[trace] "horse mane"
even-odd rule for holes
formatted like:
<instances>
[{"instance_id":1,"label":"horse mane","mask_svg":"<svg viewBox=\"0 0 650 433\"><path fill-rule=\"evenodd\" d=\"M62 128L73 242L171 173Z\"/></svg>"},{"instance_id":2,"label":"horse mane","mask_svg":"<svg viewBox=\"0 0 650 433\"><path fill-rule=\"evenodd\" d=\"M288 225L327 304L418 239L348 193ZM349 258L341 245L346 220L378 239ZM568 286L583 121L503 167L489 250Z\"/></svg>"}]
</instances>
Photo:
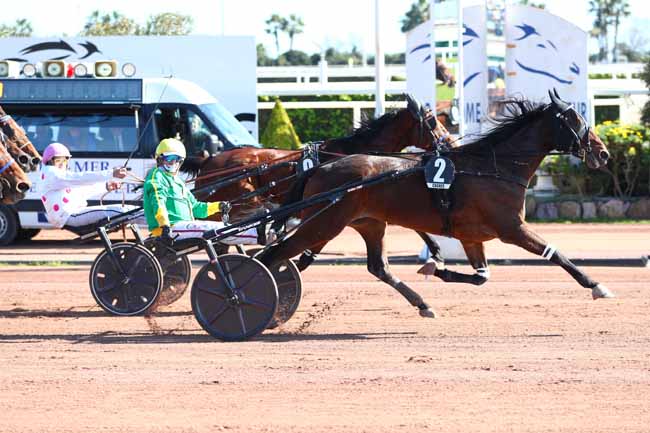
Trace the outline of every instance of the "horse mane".
<instances>
[{"instance_id":1,"label":"horse mane","mask_svg":"<svg viewBox=\"0 0 650 433\"><path fill-rule=\"evenodd\" d=\"M376 135L380 133L386 125L390 123L397 117L401 110L398 109L388 111L378 118L368 118L362 119L359 127L355 128L350 135L338 138L331 139L327 141L328 143L337 144L343 147L360 143L364 143L374 139Z\"/></svg>"},{"instance_id":2,"label":"horse mane","mask_svg":"<svg viewBox=\"0 0 650 433\"><path fill-rule=\"evenodd\" d=\"M204 165L212 156L201 155L203 156L191 156L186 158L180 168L180 172L189 174L196 178L199 174L201 169Z\"/></svg>"},{"instance_id":3,"label":"horse mane","mask_svg":"<svg viewBox=\"0 0 650 433\"><path fill-rule=\"evenodd\" d=\"M513 135L533 121L539 118L543 113L548 104L535 103L525 99L515 98L502 101L499 103L500 109L498 114L487 119L494 127L488 131L479 135L477 140L466 145L457 148L459 153L478 154L483 154L497 147L504 145Z\"/></svg>"}]
</instances>

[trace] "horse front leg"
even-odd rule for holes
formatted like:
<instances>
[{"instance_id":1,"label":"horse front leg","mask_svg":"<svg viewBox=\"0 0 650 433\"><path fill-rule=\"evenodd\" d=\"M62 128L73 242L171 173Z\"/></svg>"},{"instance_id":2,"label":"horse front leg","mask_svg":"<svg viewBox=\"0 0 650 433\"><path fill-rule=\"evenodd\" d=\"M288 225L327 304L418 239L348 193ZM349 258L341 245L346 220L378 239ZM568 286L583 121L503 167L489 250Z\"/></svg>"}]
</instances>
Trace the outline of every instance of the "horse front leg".
<instances>
[{"instance_id":1,"label":"horse front leg","mask_svg":"<svg viewBox=\"0 0 650 433\"><path fill-rule=\"evenodd\" d=\"M366 218L362 219L364 220L355 221L354 227L361 235L366 243L367 253L367 266L370 273L397 290L400 294L406 298L411 305L417 307L422 317L435 318L436 314L423 299L421 296L392 274L390 270L383 240L385 235L386 223L382 221Z\"/></svg>"},{"instance_id":2,"label":"horse front leg","mask_svg":"<svg viewBox=\"0 0 650 433\"><path fill-rule=\"evenodd\" d=\"M593 299L604 298L613 298L615 296L606 286L595 281L573 264L570 260L557 250L555 246L547 242L537 234L525 223L515 227L509 228L503 232L499 232L499 238L504 242L517 245L554 263L560 266L574 278L582 287L591 289Z\"/></svg>"},{"instance_id":3,"label":"horse front leg","mask_svg":"<svg viewBox=\"0 0 650 433\"><path fill-rule=\"evenodd\" d=\"M428 275L432 274L446 282L459 283L466 283L476 285L481 285L488 281L490 276L490 272L484 251L484 247L483 243L479 242L472 243L468 242L462 242L463 247L470 263L475 270L475 274L465 274L447 269L444 264L440 267L436 267L432 272L429 268L425 269L426 265L417 272Z\"/></svg>"}]
</instances>

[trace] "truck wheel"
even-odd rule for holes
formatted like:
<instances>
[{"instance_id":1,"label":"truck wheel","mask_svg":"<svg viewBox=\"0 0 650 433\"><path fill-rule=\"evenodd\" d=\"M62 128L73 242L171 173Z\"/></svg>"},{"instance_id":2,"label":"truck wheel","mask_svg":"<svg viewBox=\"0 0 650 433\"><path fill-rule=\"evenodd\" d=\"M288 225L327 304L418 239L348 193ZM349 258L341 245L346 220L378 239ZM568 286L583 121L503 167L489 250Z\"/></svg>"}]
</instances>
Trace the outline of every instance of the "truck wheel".
<instances>
[{"instance_id":1,"label":"truck wheel","mask_svg":"<svg viewBox=\"0 0 650 433\"><path fill-rule=\"evenodd\" d=\"M4 205L0 205L0 246L5 246L11 244L16 239L18 231L18 222L17 217L14 211L10 208Z\"/></svg>"},{"instance_id":2,"label":"truck wheel","mask_svg":"<svg viewBox=\"0 0 650 433\"><path fill-rule=\"evenodd\" d=\"M36 236L41 232L41 229L37 229L20 228L17 235L17 240L30 240Z\"/></svg>"}]
</instances>

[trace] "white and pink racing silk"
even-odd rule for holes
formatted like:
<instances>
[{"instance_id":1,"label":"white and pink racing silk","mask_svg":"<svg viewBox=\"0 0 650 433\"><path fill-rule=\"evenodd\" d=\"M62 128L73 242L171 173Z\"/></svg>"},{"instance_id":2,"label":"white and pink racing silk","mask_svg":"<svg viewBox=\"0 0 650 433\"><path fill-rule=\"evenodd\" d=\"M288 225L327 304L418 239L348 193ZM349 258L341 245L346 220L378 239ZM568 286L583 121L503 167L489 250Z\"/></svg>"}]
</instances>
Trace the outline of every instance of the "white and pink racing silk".
<instances>
[{"instance_id":1,"label":"white and pink racing silk","mask_svg":"<svg viewBox=\"0 0 650 433\"><path fill-rule=\"evenodd\" d=\"M106 192L106 182L112 179L112 170L97 172L74 172L48 165L43 165L40 174L39 188L42 195L41 199L45 208L49 222L56 227L60 228L64 226L71 215L87 207L87 198Z\"/></svg>"}]
</instances>

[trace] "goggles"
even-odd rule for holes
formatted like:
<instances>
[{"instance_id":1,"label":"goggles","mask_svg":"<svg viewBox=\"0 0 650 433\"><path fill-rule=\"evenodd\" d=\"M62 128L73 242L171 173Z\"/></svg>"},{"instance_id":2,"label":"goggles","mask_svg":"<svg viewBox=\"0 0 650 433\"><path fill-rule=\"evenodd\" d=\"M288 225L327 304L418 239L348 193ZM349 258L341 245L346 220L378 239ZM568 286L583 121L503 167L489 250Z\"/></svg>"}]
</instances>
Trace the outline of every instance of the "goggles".
<instances>
[{"instance_id":1,"label":"goggles","mask_svg":"<svg viewBox=\"0 0 650 433\"><path fill-rule=\"evenodd\" d=\"M161 155L161 160L165 163L173 163L180 162L184 159L181 157L182 156L170 154L172 155Z\"/></svg>"}]
</instances>

